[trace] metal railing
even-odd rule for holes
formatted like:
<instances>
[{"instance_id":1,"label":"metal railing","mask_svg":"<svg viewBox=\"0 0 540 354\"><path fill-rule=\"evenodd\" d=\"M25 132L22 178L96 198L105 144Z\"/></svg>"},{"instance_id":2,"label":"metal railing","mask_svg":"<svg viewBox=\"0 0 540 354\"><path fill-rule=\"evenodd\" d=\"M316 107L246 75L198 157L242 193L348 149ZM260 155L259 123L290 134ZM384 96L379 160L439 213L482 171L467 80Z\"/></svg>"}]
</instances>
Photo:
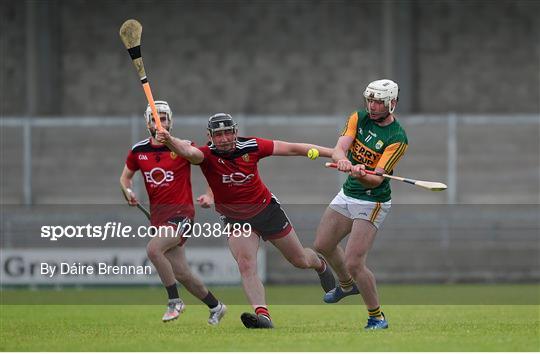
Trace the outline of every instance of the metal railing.
<instances>
[{"instance_id":1,"label":"metal railing","mask_svg":"<svg viewBox=\"0 0 540 354\"><path fill-rule=\"evenodd\" d=\"M22 139L22 177L23 201L24 205L32 205L33 197L32 151L33 129L40 128L107 127L124 127L129 128L132 142L136 142L142 131L143 125L139 116L130 117L5 117L0 120L0 129L11 127L21 128L23 132ZM414 126L445 123L447 131L445 144L446 148L446 156L442 157L446 159L446 167L447 171L446 180L448 188L446 195L446 204L456 204L459 189L458 180L458 126L463 125L467 126L478 125L492 126L497 125L509 125L530 126L540 133L540 115L530 114L512 115L466 115L450 113L439 115L416 115L400 116L401 121L407 126ZM288 127L315 126L334 126L338 132L344 124L344 116L281 116L235 115L242 130L246 131L253 127L276 126ZM182 126L190 126L205 127L207 116L181 116L175 118L176 124L182 124ZM518 138L516 144L520 144ZM538 168L540 175L540 166Z\"/></svg>"}]
</instances>

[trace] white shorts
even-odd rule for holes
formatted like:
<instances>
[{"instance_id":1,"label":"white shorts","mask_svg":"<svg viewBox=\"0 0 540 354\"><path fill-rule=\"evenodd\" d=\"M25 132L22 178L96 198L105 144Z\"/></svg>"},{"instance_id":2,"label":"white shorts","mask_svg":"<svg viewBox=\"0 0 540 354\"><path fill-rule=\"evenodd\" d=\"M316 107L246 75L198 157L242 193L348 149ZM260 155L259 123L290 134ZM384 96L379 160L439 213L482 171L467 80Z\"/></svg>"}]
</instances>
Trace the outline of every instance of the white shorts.
<instances>
[{"instance_id":1,"label":"white shorts","mask_svg":"<svg viewBox=\"0 0 540 354\"><path fill-rule=\"evenodd\" d=\"M361 219L369 221L378 229L391 209L391 201L383 202L385 203L368 201L358 199L346 196L342 189L331 202L329 206L332 209L350 219Z\"/></svg>"}]
</instances>

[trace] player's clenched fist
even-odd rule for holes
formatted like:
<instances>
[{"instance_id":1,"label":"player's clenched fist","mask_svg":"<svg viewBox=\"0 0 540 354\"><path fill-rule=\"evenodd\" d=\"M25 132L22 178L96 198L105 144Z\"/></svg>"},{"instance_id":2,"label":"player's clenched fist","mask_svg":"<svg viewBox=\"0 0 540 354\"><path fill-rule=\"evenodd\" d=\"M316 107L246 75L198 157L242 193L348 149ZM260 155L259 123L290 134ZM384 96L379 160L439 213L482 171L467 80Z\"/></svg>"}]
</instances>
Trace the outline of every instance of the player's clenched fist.
<instances>
[{"instance_id":1,"label":"player's clenched fist","mask_svg":"<svg viewBox=\"0 0 540 354\"><path fill-rule=\"evenodd\" d=\"M126 188L124 191L124 195L127 201L130 206L134 206L138 205L138 201L134 193L130 188Z\"/></svg>"},{"instance_id":2,"label":"player's clenched fist","mask_svg":"<svg viewBox=\"0 0 540 354\"><path fill-rule=\"evenodd\" d=\"M366 176L365 167L365 165L361 164L360 164L352 166L350 171L350 175L355 178L362 177Z\"/></svg>"},{"instance_id":3,"label":"player's clenched fist","mask_svg":"<svg viewBox=\"0 0 540 354\"><path fill-rule=\"evenodd\" d=\"M345 172L349 172L352 168L353 167L351 162L347 159L344 159L337 161L337 169L340 171Z\"/></svg>"},{"instance_id":4,"label":"player's clenched fist","mask_svg":"<svg viewBox=\"0 0 540 354\"><path fill-rule=\"evenodd\" d=\"M203 194L197 198L197 201L202 208L210 208L212 204L213 206L214 201L213 197L208 194Z\"/></svg>"},{"instance_id":5,"label":"player's clenched fist","mask_svg":"<svg viewBox=\"0 0 540 354\"><path fill-rule=\"evenodd\" d=\"M156 132L156 140L161 143L165 144L166 143L170 140L171 136L169 132L168 131L163 129Z\"/></svg>"}]
</instances>

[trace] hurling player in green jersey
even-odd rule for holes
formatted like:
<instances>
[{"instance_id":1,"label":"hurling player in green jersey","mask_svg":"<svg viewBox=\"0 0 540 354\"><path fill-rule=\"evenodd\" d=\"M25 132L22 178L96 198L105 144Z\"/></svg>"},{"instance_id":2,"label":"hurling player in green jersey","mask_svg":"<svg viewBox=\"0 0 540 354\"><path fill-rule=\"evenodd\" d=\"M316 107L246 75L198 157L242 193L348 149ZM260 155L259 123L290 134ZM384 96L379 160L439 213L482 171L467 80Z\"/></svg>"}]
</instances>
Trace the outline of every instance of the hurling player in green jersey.
<instances>
[{"instance_id":1,"label":"hurling player in green jersey","mask_svg":"<svg viewBox=\"0 0 540 354\"><path fill-rule=\"evenodd\" d=\"M346 296L360 293L368 310L368 321L365 329L388 329L388 323L381 309L378 297L374 275L366 266L367 255L373 244L377 231L390 209L391 195L389 181L383 177L366 174L365 170L373 170L391 175L396 165L406 151L408 142L404 131L394 114L398 99L398 85L390 80L385 79L371 82L364 92L367 109L351 114L341 136L338 140L332 157L340 171L350 173L341 190L327 208L320 222L315 242L315 249L324 256L338 275L339 285L325 295L324 302L334 303ZM339 246L339 242L350 233L345 251Z\"/></svg>"}]
</instances>

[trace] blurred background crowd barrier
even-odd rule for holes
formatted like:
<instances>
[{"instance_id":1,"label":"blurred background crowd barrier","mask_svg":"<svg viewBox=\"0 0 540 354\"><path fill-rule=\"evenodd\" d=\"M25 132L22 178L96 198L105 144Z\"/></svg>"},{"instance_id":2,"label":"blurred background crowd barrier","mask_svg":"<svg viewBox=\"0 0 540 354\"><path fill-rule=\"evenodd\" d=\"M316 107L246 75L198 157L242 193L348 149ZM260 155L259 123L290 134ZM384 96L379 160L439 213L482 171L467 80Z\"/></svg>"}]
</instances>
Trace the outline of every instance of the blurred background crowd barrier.
<instances>
[{"instance_id":1,"label":"blurred background crowd barrier","mask_svg":"<svg viewBox=\"0 0 540 354\"><path fill-rule=\"evenodd\" d=\"M411 140L410 149L395 170L397 175L444 182L450 186L446 192L431 192L393 181L393 208L380 233L369 261L382 281L400 282L411 281L534 281L539 279L539 174L538 161L539 121L535 115L503 116L471 116L451 114L403 116L401 120ZM38 238L41 225L103 225L108 221L142 224L146 221L138 211L125 205L117 182L130 145L146 136L141 118L95 118L65 117L36 119L14 118L3 120L2 152L11 158L2 159L2 208L1 247L11 249L79 247L81 253L85 247L144 247L145 239L100 242L78 241L52 242ZM324 159L314 161L299 157L269 157L260 162L261 177L282 202L305 246L312 244L318 222L327 204L338 191L346 175L322 167ZM329 146L334 144L345 118L337 117L238 116L241 134L293 141L304 141ZM300 283L317 281L310 272L293 269L273 247L265 247L267 252L267 281L278 283ZM176 117L174 133L204 145L206 117L186 117ZM190 239L188 250L199 247L227 247L224 239ZM206 191L206 182L198 167L192 167L194 197ZM197 222L218 222L215 212L198 208ZM134 189L143 202L147 202L144 186L138 173ZM509 136L520 136L515 140L505 138Z\"/></svg>"}]
</instances>

